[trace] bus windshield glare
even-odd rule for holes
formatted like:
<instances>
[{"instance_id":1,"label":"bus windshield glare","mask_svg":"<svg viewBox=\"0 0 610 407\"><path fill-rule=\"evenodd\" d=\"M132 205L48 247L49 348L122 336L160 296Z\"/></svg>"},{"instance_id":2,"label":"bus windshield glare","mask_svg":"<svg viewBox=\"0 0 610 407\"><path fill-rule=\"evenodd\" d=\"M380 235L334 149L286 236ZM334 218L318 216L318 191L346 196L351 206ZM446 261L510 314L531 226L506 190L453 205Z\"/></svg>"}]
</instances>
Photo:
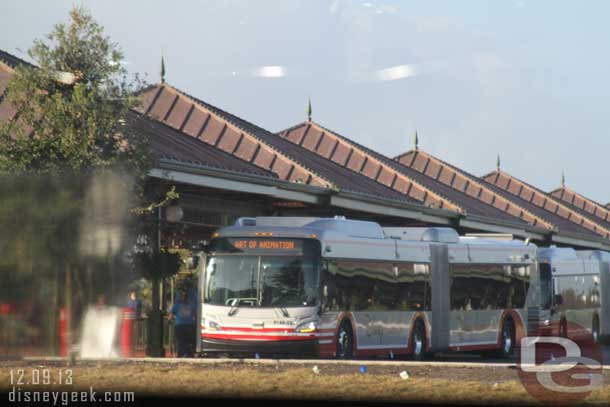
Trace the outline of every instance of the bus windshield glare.
<instances>
[{"instance_id":1,"label":"bus windshield glare","mask_svg":"<svg viewBox=\"0 0 610 407\"><path fill-rule=\"evenodd\" d=\"M299 240L288 240L254 239L225 239L212 246L212 253L206 269L205 292L204 302L214 305L257 307L303 307L314 306L319 303L319 256L315 256L316 248Z\"/></svg>"}]
</instances>

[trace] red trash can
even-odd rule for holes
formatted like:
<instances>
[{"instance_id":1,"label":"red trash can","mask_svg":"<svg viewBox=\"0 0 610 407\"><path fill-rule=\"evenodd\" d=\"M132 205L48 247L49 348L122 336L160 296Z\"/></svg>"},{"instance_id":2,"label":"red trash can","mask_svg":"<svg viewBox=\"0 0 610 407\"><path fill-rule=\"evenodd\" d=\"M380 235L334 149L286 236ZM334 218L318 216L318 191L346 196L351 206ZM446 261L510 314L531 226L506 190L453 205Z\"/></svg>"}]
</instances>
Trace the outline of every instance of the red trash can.
<instances>
[{"instance_id":1,"label":"red trash can","mask_svg":"<svg viewBox=\"0 0 610 407\"><path fill-rule=\"evenodd\" d=\"M68 311L65 307L59 309L59 355L63 357L68 357L68 351L69 343L68 345L69 327L69 322Z\"/></svg>"},{"instance_id":2,"label":"red trash can","mask_svg":"<svg viewBox=\"0 0 610 407\"><path fill-rule=\"evenodd\" d=\"M123 357L132 357L134 352L134 342L133 337L134 323L136 318L136 314L133 308L125 307L123 310L123 317L121 327L121 353Z\"/></svg>"}]
</instances>

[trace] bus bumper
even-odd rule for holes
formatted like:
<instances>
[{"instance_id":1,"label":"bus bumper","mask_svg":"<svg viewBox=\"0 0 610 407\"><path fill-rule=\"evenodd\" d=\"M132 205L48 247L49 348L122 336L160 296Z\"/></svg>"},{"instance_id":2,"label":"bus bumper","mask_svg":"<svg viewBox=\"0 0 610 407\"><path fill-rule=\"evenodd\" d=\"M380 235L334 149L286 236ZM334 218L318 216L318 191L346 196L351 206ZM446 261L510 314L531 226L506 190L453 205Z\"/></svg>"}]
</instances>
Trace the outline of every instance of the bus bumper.
<instances>
[{"instance_id":1,"label":"bus bumper","mask_svg":"<svg viewBox=\"0 0 610 407\"><path fill-rule=\"evenodd\" d=\"M236 354L252 356L257 353L262 356L264 355L293 356L319 356L319 347L317 339L310 340L272 341L227 340L225 340L201 337L201 352L205 354L208 353L219 353Z\"/></svg>"}]
</instances>

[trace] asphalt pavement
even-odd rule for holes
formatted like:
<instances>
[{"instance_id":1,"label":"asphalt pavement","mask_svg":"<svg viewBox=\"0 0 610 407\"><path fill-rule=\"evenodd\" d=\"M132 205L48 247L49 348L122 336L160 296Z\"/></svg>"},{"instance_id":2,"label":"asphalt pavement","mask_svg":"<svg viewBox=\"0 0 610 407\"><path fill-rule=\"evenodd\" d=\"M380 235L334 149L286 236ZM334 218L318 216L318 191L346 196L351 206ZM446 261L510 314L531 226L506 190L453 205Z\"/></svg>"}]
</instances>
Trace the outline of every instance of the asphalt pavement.
<instances>
[{"instance_id":1,"label":"asphalt pavement","mask_svg":"<svg viewBox=\"0 0 610 407\"><path fill-rule=\"evenodd\" d=\"M516 358L495 358L483 357L477 354L459 353L449 353L445 354L437 354L433 357L420 362L407 360L391 359L390 355L386 358L357 358L350 360L322 359L274 359L256 358L254 354L251 358L226 358L222 357L200 358L118 358L112 359L118 361L125 361L157 363L186 363L209 364L239 363L264 364L271 363L290 364L294 363L303 364L360 364L365 361L369 365L385 365L396 364L442 366L484 366L486 365L498 367L503 366L512 367L516 365ZM610 345L602 345L601 350L604 369L610 369ZM66 359L59 357L23 357L23 361L61 361Z\"/></svg>"}]
</instances>

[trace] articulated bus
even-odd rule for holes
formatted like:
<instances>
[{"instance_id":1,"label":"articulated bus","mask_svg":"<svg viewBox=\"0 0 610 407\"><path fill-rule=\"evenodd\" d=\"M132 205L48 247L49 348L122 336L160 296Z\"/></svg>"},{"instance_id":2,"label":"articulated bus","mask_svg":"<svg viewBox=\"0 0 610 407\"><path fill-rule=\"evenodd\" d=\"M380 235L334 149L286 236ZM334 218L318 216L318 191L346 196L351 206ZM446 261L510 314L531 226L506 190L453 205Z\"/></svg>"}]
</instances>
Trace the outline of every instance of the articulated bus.
<instances>
[{"instance_id":1,"label":"articulated bus","mask_svg":"<svg viewBox=\"0 0 610 407\"><path fill-rule=\"evenodd\" d=\"M549 287L551 283L540 281L536 257L537 246L516 240L502 241L460 236L451 228L382 228L377 223L333 218L258 217L239 219L235 225L221 229L216 233L207 250L207 262L202 282L201 329L200 346L203 354L225 353L229 354L290 355L347 358L369 355L388 356L410 355L417 360L430 353L445 351L492 351L502 355L510 355L520 337L538 329L540 321L541 287Z\"/></svg>"},{"instance_id":2,"label":"articulated bus","mask_svg":"<svg viewBox=\"0 0 610 407\"><path fill-rule=\"evenodd\" d=\"M551 293L543 303L542 312L547 314L540 319L544 322L542 329L543 334L577 339L592 336L594 341L599 342L602 337L608 337L610 330L610 254L602 251L577 251L571 248L550 247L539 249L538 255L540 274L552 276L550 287L543 291Z\"/></svg>"}]
</instances>

